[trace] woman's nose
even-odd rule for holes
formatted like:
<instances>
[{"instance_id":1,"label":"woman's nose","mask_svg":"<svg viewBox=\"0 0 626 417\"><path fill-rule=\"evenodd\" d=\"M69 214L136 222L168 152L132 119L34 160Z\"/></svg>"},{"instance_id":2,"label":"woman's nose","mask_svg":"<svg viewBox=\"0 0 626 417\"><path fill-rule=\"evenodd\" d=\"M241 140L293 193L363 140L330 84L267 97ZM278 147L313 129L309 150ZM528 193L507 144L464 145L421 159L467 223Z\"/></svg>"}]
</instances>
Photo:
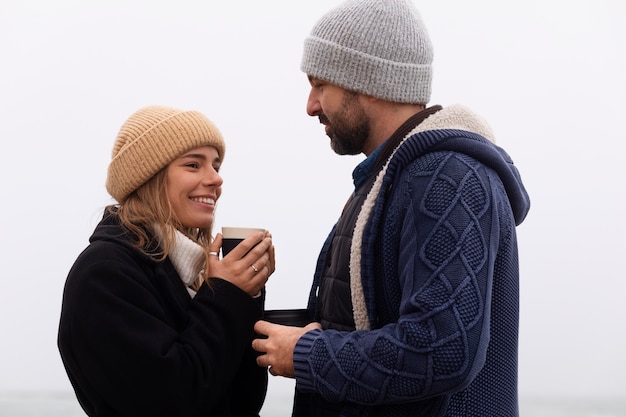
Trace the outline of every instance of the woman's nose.
<instances>
[{"instance_id":1,"label":"woman's nose","mask_svg":"<svg viewBox=\"0 0 626 417\"><path fill-rule=\"evenodd\" d=\"M217 171L213 170L210 172L205 176L204 181L205 185L220 186L223 184L223 179L219 174Z\"/></svg>"}]
</instances>

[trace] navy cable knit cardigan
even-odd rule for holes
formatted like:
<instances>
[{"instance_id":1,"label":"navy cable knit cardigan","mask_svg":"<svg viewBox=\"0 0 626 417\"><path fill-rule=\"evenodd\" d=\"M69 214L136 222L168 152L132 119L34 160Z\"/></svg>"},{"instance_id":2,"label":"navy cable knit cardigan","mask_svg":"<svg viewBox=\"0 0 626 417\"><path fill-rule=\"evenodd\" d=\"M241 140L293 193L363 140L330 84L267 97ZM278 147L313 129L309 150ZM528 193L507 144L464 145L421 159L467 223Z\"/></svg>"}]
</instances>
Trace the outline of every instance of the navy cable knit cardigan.
<instances>
[{"instance_id":1,"label":"navy cable knit cardigan","mask_svg":"<svg viewBox=\"0 0 626 417\"><path fill-rule=\"evenodd\" d=\"M361 210L353 237L350 269L352 300L357 331L312 330L299 340L294 353L296 377L296 396L317 393L327 401L343 404L341 416L517 416L517 354L519 310L519 269L515 226L521 223L529 210L530 202L517 170L504 150L487 140L483 131L474 128L482 122L465 108L451 107L432 116L410 133L380 173ZM332 231L319 257L309 308L315 309L315 293L332 236Z\"/></svg>"}]
</instances>

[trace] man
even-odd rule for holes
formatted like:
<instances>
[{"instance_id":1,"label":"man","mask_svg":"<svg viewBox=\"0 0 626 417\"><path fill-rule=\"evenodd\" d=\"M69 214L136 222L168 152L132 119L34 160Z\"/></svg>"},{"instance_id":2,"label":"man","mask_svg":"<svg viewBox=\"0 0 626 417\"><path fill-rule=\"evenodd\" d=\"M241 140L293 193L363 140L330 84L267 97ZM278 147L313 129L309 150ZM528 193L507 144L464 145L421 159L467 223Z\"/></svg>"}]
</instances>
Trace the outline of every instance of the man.
<instances>
[{"instance_id":1,"label":"man","mask_svg":"<svg viewBox=\"0 0 626 417\"><path fill-rule=\"evenodd\" d=\"M302 328L257 321L254 329L267 338L254 340L253 347L261 353L256 363L269 367L269 373L297 379L293 416L518 416L517 369L519 274L516 228L529 211L529 198L510 157L494 143L492 131L484 121L462 106L430 106L432 45L419 15L409 0L348 0L321 17L306 40L301 68L308 76L312 88L307 103L307 114L318 117L331 141L331 146L337 154L366 154L366 159L353 171L355 190L321 250L308 306L316 322Z\"/></svg>"}]
</instances>

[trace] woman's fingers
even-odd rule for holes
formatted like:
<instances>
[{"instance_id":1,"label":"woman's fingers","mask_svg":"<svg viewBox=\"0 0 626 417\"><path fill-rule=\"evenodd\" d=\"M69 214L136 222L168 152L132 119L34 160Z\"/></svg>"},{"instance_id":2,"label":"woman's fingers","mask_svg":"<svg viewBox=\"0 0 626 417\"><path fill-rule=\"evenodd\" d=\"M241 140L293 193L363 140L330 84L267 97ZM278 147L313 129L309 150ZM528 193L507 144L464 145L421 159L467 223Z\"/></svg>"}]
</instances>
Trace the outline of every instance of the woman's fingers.
<instances>
[{"instance_id":1,"label":"woman's fingers","mask_svg":"<svg viewBox=\"0 0 626 417\"><path fill-rule=\"evenodd\" d=\"M212 270L215 271L215 276L228 280L253 296L257 295L266 283L269 277L275 271L275 262L274 249L271 236L268 232L257 232L245 239L240 243L228 254L218 261L218 257L210 256L209 263ZM210 246L210 253L217 253L223 242L223 236L218 233Z\"/></svg>"},{"instance_id":2,"label":"woman's fingers","mask_svg":"<svg viewBox=\"0 0 626 417\"><path fill-rule=\"evenodd\" d=\"M221 233L217 233L215 237L209 246L209 250L212 252L219 252L220 249L222 245L222 235Z\"/></svg>"}]
</instances>

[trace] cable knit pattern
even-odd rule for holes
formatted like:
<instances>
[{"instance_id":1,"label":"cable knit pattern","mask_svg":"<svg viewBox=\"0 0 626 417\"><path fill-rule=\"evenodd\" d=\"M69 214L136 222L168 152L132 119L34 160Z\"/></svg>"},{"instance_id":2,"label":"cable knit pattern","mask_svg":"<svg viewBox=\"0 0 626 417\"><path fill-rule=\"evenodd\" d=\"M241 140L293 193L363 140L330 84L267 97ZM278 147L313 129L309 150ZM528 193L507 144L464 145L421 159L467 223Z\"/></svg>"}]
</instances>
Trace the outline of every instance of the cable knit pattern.
<instances>
[{"instance_id":1,"label":"cable knit pattern","mask_svg":"<svg viewBox=\"0 0 626 417\"><path fill-rule=\"evenodd\" d=\"M393 157L392 155L379 174L375 183L370 191L358 217L351 250L350 266L351 276L351 290L355 321L357 329L368 329L370 325L365 305L361 280L361 246L363 230L371 214L377 196L379 195L383 179L386 175L389 164ZM480 117L467 108L461 105L452 105L434 114L419 125L408 134L407 139L417 133L429 130L448 128L460 129L478 133L495 143L495 137L489 125Z\"/></svg>"},{"instance_id":2,"label":"cable knit pattern","mask_svg":"<svg viewBox=\"0 0 626 417\"><path fill-rule=\"evenodd\" d=\"M518 173L508 155L493 143L493 136L488 126L464 108L454 107L442 110L429 118L408 135L381 172L362 207L353 236L350 270L354 318L358 331L349 333L332 330L308 332L297 344L294 355L297 384L301 392L317 392L328 402L344 402L341 416L517 416L517 379L518 271L515 225L521 222L529 209L529 200Z\"/></svg>"}]
</instances>

